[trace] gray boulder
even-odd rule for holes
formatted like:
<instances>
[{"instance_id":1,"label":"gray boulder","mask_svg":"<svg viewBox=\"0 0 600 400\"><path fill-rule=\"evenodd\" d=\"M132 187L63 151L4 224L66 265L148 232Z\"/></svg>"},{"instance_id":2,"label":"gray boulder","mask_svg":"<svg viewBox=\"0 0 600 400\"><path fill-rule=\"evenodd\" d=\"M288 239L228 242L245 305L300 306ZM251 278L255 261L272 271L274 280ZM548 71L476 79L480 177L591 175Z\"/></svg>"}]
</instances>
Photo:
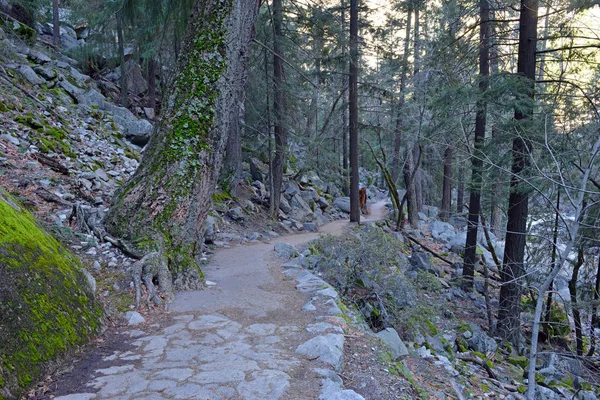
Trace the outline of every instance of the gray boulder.
<instances>
[{"instance_id":1,"label":"gray boulder","mask_svg":"<svg viewBox=\"0 0 600 400\"><path fill-rule=\"evenodd\" d=\"M303 230L307 232L318 232L318 228L316 224L311 222L308 222L303 224Z\"/></svg>"},{"instance_id":2,"label":"gray boulder","mask_svg":"<svg viewBox=\"0 0 600 400\"><path fill-rule=\"evenodd\" d=\"M449 245L450 245L452 251L457 254L460 254L464 253L464 249L466 240L466 232L458 232L450 241Z\"/></svg>"},{"instance_id":3,"label":"gray boulder","mask_svg":"<svg viewBox=\"0 0 600 400\"><path fill-rule=\"evenodd\" d=\"M57 74L55 70L47 66L36 66L38 67L34 68L35 72L43 78L48 81L55 79L57 76Z\"/></svg>"},{"instance_id":4,"label":"gray boulder","mask_svg":"<svg viewBox=\"0 0 600 400\"><path fill-rule=\"evenodd\" d=\"M297 249L292 245L287 243L276 243L274 247L275 252L280 256L289 259L294 257L298 255L299 254Z\"/></svg>"},{"instance_id":5,"label":"gray boulder","mask_svg":"<svg viewBox=\"0 0 600 400\"><path fill-rule=\"evenodd\" d=\"M409 353L405 345L394 328L389 328L389 327L381 331L375 335L382 340L386 345L389 349L391 353L393 361L400 361L407 357Z\"/></svg>"},{"instance_id":6,"label":"gray boulder","mask_svg":"<svg viewBox=\"0 0 600 400\"><path fill-rule=\"evenodd\" d=\"M336 372L343 372L343 354L344 338L342 334L328 334L324 335L318 336L302 344L296 349L296 353L310 357L315 357L324 362L331 365Z\"/></svg>"},{"instance_id":7,"label":"gray boulder","mask_svg":"<svg viewBox=\"0 0 600 400\"><path fill-rule=\"evenodd\" d=\"M232 219L235 221L239 221L244 219L244 215L243 211L241 207L236 207L227 211L227 215Z\"/></svg>"},{"instance_id":8,"label":"gray boulder","mask_svg":"<svg viewBox=\"0 0 600 400\"><path fill-rule=\"evenodd\" d=\"M292 209L288 201L285 197L281 197L280 200L280 210L287 214L289 214L290 213Z\"/></svg>"},{"instance_id":9,"label":"gray boulder","mask_svg":"<svg viewBox=\"0 0 600 400\"><path fill-rule=\"evenodd\" d=\"M333 205L339 209L341 211L348 213L350 213L350 198L348 197L339 197L334 200Z\"/></svg>"},{"instance_id":10,"label":"gray boulder","mask_svg":"<svg viewBox=\"0 0 600 400\"><path fill-rule=\"evenodd\" d=\"M439 221L434 221L431 225L431 234L433 238L441 241L448 242L456 236L456 231L454 227L450 224L445 222Z\"/></svg>"},{"instance_id":11,"label":"gray boulder","mask_svg":"<svg viewBox=\"0 0 600 400\"><path fill-rule=\"evenodd\" d=\"M44 53L35 50L31 50L33 51L30 51L27 57L30 60L37 64L45 64L51 62L51 60L49 56Z\"/></svg>"},{"instance_id":12,"label":"gray boulder","mask_svg":"<svg viewBox=\"0 0 600 400\"><path fill-rule=\"evenodd\" d=\"M19 72L30 84L35 85L40 85L46 82L46 81L37 75L36 73L30 66L26 65L21 65L18 69Z\"/></svg>"},{"instance_id":13,"label":"gray boulder","mask_svg":"<svg viewBox=\"0 0 600 400\"><path fill-rule=\"evenodd\" d=\"M137 145L142 146L146 145L150 139L153 131L153 125L148 121L144 119L140 119L138 120L129 121L124 124L126 138L132 143Z\"/></svg>"},{"instance_id":14,"label":"gray boulder","mask_svg":"<svg viewBox=\"0 0 600 400\"><path fill-rule=\"evenodd\" d=\"M428 253L424 252L415 252L410 258L410 262L414 269L420 269L434 274L438 276L442 276L443 272L441 267L433 264L431 260L432 256Z\"/></svg>"},{"instance_id":15,"label":"gray boulder","mask_svg":"<svg viewBox=\"0 0 600 400\"><path fill-rule=\"evenodd\" d=\"M470 323L472 334L467 340L469 348L475 351L485 354L491 352L496 351L498 347L497 343L494 339L490 337L476 324Z\"/></svg>"},{"instance_id":16,"label":"gray boulder","mask_svg":"<svg viewBox=\"0 0 600 400\"><path fill-rule=\"evenodd\" d=\"M425 205L423 207L423 211L429 218L434 219L438 218L439 214L439 210L437 207Z\"/></svg>"},{"instance_id":17,"label":"gray boulder","mask_svg":"<svg viewBox=\"0 0 600 400\"><path fill-rule=\"evenodd\" d=\"M143 75L142 71L139 65L131 60L126 63L126 85L127 91L131 93L135 96L138 96L148 90L148 84L146 80Z\"/></svg>"}]
</instances>

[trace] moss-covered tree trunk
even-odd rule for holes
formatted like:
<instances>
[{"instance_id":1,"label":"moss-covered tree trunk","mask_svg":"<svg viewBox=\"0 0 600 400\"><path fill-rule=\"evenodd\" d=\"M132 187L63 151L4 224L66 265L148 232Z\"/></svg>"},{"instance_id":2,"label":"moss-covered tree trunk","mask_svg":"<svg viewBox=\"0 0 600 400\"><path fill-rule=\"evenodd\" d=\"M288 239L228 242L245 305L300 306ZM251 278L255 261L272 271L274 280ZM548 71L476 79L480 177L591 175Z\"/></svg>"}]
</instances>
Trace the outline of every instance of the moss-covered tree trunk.
<instances>
[{"instance_id":1,"label":"moss-covered tree trunk","mask_svg":"<svg viewBox=\"0 0 600 400\"><path fill-rule=\"evenodd\" d=\"M201 286L201 272L195 258L200 254L203 240L203 225L210 206L210 198L217 179L231 119L230 114L244 84L243 66L251 39L259 2L243 0L195 0L179 59L177 75L172 86L166 93L166 104L155 132L144 152L142 162L134 175L116 194L105 222L107 230L114 235L130 241L141 251L160 250L168 261L176 289L193 289Z\"/></svg>"}]
</instances>

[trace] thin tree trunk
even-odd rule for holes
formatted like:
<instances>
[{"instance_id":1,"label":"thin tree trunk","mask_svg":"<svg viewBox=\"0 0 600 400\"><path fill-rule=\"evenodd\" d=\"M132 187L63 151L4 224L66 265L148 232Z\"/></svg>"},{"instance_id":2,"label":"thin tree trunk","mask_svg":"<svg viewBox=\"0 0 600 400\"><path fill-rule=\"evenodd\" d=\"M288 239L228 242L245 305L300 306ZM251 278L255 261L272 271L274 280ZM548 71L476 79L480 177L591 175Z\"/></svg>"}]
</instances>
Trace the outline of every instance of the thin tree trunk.
<instances>
[{"instance_id":1,"label":"thin tree trunk","mask_svg":"<svg viewBox=\"0 0 600 400\"><path fill-rule=\"evenodd\" d=\"M477 109L473 150L471 157L472 169L468 220L465 248L465 254L463 266L463 290L472 291L473 286L478 230L481 208L481 195L483 178L482 176L483 158L484 156L482 152L485 138L486 124L487 104L483 98L488 87L489 67L489 7L488 0L480 0L480 19L479 84L480 98L477 103Z\"/></svg>"},{"instance_id":2,"label":"thin tree trunk","mask_svg":"<svg viewBox=\"0 0 600 400\"><path fill-rule=\"evenodd\" d=\"M273 154L272 147L273 141L271 131L271 111L269 91L269 87L270 81L269 77L268 58L267 49L265 46L264 51L264 68L265 74L266 116L266 134L268 146L268 152L269 174L268 180L270 197L269 198L269 215L274 215L274 206L273 195L274 191L273 172Z\"/></svg>"},{"instance_id":3,"label":"thin tree trunk","mask_svg":"<svg viewBox=\"0 0 600 400\"><path fill-rule=\"evenodd\" d=\"M453 159L453 149L452 145L448 144L444 152L443 171L442 199L441 204L441 208L440 219L447 222L449 220L451 209L452 185Z\"/></svg>"},{"instance_id":4,"label":"thin tree trunk","mask_svg":"<svg viewBox=\"0 0 600 400\"><path fill-rule=\"evenodd\" d=\"M600 298L600 257L599 255L597 264L596 279L594 289L592 307L591 311L590 338L590 348L587 354L588 358L594 355L596 346L596 340L595 329L600 328L600 323L597 313L598 305Z\"/></svg>"},{"instance_id":5,"label":"thin tree trunk","mask_svg":"<svg viewBox=\"0 0 600 400\"><path fill-rule=\"evenodd\" d=\"M359 0L350 0L350 54L349 77L349 127L350 149L350 167L351 171L350 188L350 221L360 223L359 188L359 173L358 169L359 165L358 154L358 84L358 4Z\"/></svg>"},{"instance_id":6,"label":"thin tree trunk","mask_svg":"<svg viewBox=\"0 0 600 400\"><path fill-rule=\"evenodd\" d=\"M490 228L492 232L498 238L503 238L503 220L502 199L503 188L502 179L503 173L501 169L497 167L492 184L492 189L490 192ZM490 60L490 71L493 76L499 73L499 60L497 48L498 44L494 33L490 26L490 50L489 54ZM495 117L491 124L492 141L498 141L501 134ZM494 11L490 10L490 19L494 21L495 17ZM496 143L496 148L499 155L501 150L501 145Z\"/></svg>"},{"instance_id":7,"label":"thin tree trunk","mask_svg":"<svg viewBox=\"0 0 600 400\"><path fill-rule=\"evenodd\" d=\"M530 162L531 142L525 140L529 135L527 124L533 114L533 110L535 90L534 83L535 78L538 0L522 0L521 4L518 58L518 72L527 83L524 89L530 99L528 105L515 111L515 118L520 130L518 136L513 139L510 193L508 207L508 218L506 232L505 248L501 278L503 282L500 292L500 306L498 320L498 335L520 348L520 323L522 283L526 228L529 195L523 188L521 175L527 172Z\"/></svg>"},{"instance_id":8,"label":"thin tree trunk","mask_svg":"<svg viewBox=\"0 0 600 400\"><path fill-rule=\"evenodd\" d=\"M463 212L464 208L464 189L465 177L464 179L465 168L459 163L458 171L457 186L457 200L456 211L459 215Z\"/></svg>"},{"instance_id":9,"label":"thin tree trunk","mask_svg":"<svg viewBox=\"0 0 600 400\"><path fill-rule=\"evenodd\" d=\"M61 45L60 30L59 7L59 0L52 0L52 4L53 26L53 39L54 45L58 47L59 46Z\"/></svg>"},{"instance_id":10,"label":"thin tree trunk","mask_svg":"<svg viewBox=\"0 0 600 400\"><path fill-rule=\"evenodd\" d=\"M406 157L403 169L403 173L406 190L406 194L408 221L412 228L416 229L418 226L418 218L417 203L415 191L413 172L414 167L413 164L413 151L409 148L406 152Z\"/></svg>"},{"instance_id":11,"label":"thin tree trunk","mask_svg":"<svg viewBox=\"0 0 600 400\"><path fill-rule=\"evenodd\" d=\"M118 189L105 220L106 230L113 235L132 242L140 252L160 251L166 259L177 289L201 288L203 281L197 257L201 255L201 245L204 240L204 224L217 178L229 129L230 113L244 84L243 68L251 39L258 8L256 2L237 1L224 3L218 0L196 0L193 6L175 79L168 91L171 95L163 110L159 123L145 150L139 167L130 180Z\"/></svg>"},{"instance_id":12,"label":"thin tree trunk","mask_svg":"<svg viewBox=\"0 0 600 400\"><path fill-rule=\"evenodd\" d=\"M403 116L402 111L405 101L405 97L404 93L405 89L408 70L408 64L410 45L411 22L412 10L409 8L407 12L407 19L405 31L404 48L402 63L402 70L400 78L400 97L398 105L395 130L394 152L392 158L392 177L395 183L397 182L400 174L400 155L402 140Z\"/></svg>"},{"instance_id":13,"label":"thin tree trunk","mask_svg":"<svg viewBox=\"0 0 600 400\"><path fill-rule=\"evenodd\" d=\"M345 196L349 196L349 176L348 153L348 122L347 107L343 107L342 120L342 178L343 182L342 187L342 191ZM345 1L341 0L342 37L346 38L346 8ZM342 46L342 70L347 70L346 57L346 47L344 43ZM345 88L345 82L341 85Z\"/></svg>"},{"instance_id":14,"label":"thin tree trunk","mask_svg":"<svg viewBox=\"0 0 600 400\"><path fill-rule=\"evenodd\" d=\"M120 76L119 80L120 90L120 102L121 106L126 107L128 106L127 95L127 84L126 86L127 75L125 63L124 44L124 40L122 20L122 16L120 12L118 12L116 17L117 19L117 35L119 55L120 65Z\"/></svg>"},{"instance_id":15,"label":"thin tree trunk","mask_svg":"<svg viewBox=\"0 0 600 400\"><path fill-rule=\"evenodd\" d=\"M149 58L147 67L148 75L148 102L147 107L152 108L150 109L156 110L156 63L154 58Z\"/></svg>"},{"instance_id":16,"label":"thin tree trunk","mask_svg":"<svg viewBox=\"0 0 600 400\"><path fill-rule=\"evenodd\" d=\"M585 262L583 246L580 245L578 252L578 258L576 263L574 264L571 278L568 284L573 319L575 327L576 347L577 355L582 356L583 354L583 342L582 331L581 316L578 303L577 294L577 283L579 271L581 267Z\"/></svg>"},{"instance_id":17,"label":"thin tree trunk","mask_svg":"<svg viewBox=\"0 0 600 400\"><path fill-rule=\"evenodd\" d=\"M273 0L273 26L274 30L273 43L274 56L273 63L273 111L274 115L275 155L273 162L273 191L271 195L272 206L273 212L271 216L274 220L278 217L285 162L285 148L287 144L287 134L283 125L285 112L284 107L283 78L284 73L282 48L280 42L282 35L282 23L283 17L282 0Z\"/></svg>"},{"instance_id":18,"label":"thin tree trunk","mask_svg":"<svg viewBox=\"0 0 600 400\"><path fill-rule=\"evenodd\" d=\"M415 195L417 210L417 212L422 212L424 203L423 200L423 195L422 176L420 162L418 164L415 160L414 171L413 174L415 175L414 178ZM421 147L416 143L413 147L413 159L416 160L422 160Z\"/></svg>"},{"instance_id":19,"label":"thin tree trunk","mask_svg":"<svg viewBox=\"0 0 600 400\"><path fill-rule=\"evenodd\" d=\"M558 233L560 213L560 190L558 190L557 193L556 207L554 224L551 257L551 271L554 267L556 262L557 250ZM544 326L547 332L547 328L551 321L551 314L553 295L553 282L550 283L547 299L545 315L544 320Z\"/></svg>"},{"instance_id":20,"label":"thin tree trunk","mask_svg":"<svg viewBox=\"0 0 600 400\"><path fill-rule=\"evenodd\" d=\"M575 206L574 221L570 223L569 232L570 239L567 243L564 250L560 254L559 260L541 285L538 289L539 296L538 297L534 314L529 355L528 379L527 398L533 400L535 396L536 381L535 376L537 361L537 354L538 338L540 327L540 321L543 309L543 304L544 294L550 285L562 268L570 253L575 243L578 239L579 227L581 223L583 212L583 207L587 185L593 165L600 149L600 139L598 139L594 145L590 153L590 158L587 167L583 172L581 183L577 196L577 200L574 205Z\"/></svg>"}]
</instances>

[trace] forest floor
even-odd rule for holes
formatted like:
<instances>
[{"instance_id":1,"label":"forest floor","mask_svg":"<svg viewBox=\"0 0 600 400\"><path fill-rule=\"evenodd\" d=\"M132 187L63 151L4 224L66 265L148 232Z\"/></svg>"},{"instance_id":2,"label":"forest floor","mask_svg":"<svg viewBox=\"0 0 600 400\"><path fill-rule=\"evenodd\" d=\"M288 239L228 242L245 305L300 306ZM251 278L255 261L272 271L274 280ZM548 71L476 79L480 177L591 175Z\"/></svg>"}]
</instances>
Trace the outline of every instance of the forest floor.
<instances>
[{"instance_id":1,"label":"forest floor","mask_svg":"<svg viewBox=\"0 0 600 400\"><path fill-rule=\"evenodd\" d=\"M124 326L111 329L95 345L72 362L72 366L47 381L45 393L37 398L65 400L114 399L277 399L317 399L321 391L322 377L316 368L326 368L326 364L313 357L299 354L295 351L300 345L319 335L338 336L345 330L348 340L345 350L346 370L338 372L346 388L352 387L366 398L379 399L412 398L414 394L407 380L382 368L377 348L382 346L379 341L359 330L348 326L344 320L326 313L303 311L304 306L314 299L313 295L296 290L296 281L285 274L281 266L284 261L272 251L274 243L287 243L300 246L324 234L341 235L350 225L348 221L338 220L322 226L319 233L308 233L279 237L271 243L263 243L218 250L204 270L207 280L217 283L202 291L180 292L166 313L156 315L134 329ZM386 212L383 200L372 205L370 215L362 219L366 222L382 218Z\"/></svg>"}]
</instances>

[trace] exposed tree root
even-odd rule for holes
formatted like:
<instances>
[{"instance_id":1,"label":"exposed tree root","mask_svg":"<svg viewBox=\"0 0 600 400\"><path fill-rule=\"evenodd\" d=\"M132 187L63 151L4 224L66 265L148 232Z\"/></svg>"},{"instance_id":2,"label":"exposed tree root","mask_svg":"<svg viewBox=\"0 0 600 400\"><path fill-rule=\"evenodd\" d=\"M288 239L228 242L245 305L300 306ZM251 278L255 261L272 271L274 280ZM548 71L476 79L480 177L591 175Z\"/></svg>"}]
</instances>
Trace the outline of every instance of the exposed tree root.
<instances>
[{"instance_id":1,"label":"exposed tree root","mask_svg":"<svg viewBox=\"0 0 600 400\"><path fill-rule=\"evenodd\" d=\"M167 304L172 301L174 297L174 293L171 273L168 268L167 263L163 256L158 252L147 253L141 260L139 260L132 265L132 276L134 285L136 302L136 308L140 307L142 293L141 286L143 282L148 291L147 304L150 309L151 301L157 306L161 306L166 307ZM156 280L158 284L158 289L157 291L154 282Z\"/></svg>"}]
</instances>

